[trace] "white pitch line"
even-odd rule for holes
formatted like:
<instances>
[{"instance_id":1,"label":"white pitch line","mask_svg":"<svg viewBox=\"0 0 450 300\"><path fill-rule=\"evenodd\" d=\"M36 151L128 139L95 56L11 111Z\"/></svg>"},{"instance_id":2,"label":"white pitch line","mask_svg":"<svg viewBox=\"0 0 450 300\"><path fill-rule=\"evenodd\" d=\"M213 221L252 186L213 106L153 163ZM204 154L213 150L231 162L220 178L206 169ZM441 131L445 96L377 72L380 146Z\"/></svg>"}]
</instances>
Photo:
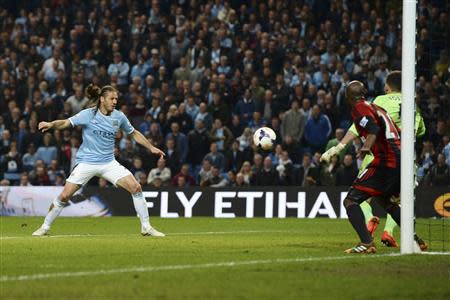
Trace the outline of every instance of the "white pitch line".
<instances>
[{"instance_id":1,"label":"white pitch line","mask_svg":"<svg viewBox=\"0 0 450 300\"><path fill-rule=\"evenodd\" d=\"M369 258L392 257L400 256L400 253L389 253L391 254L371 255L356 255L336 256L320 257L298 258L276 259L261 260L239 261L220 262L216 263L196 264L175 265L138 267L104 270L86 271L70 272L48 273L35 274L31 275L5 276L0 277L0 282L23 281L28 281L53 278L91 276L108 275L124 273L132 273L136 272L141 273L146 272L169 271L175 270L198 269L203 269L227 267L233 267L270 264L303 263L309 262L324 261L330 261L347 260L357 258Z\"/></svg>"},{"instance_id":2,"label":"white pitch line","mask_svg":"<svg viewBox=\"0 0 450 300\"><path fill-rule=\"evenodd\" d=\"M231 234L264 233L296 233L296 231L276 230L242 230L240 231L220 231L198 232L185 232L167 233L168 236L197 235L210 235ZM129 233L131 234L82 234L60 235L49 235L44 237L49 238L61 238L82 237L94 237L117 236L139 236L138 232L135 234ZM31 236L8 236L0 237L0 240L32 238L36 239L36 237Z\"/></svg>"},{"instance_id":3,"label":"white pitch line","mask_svg":"<svg viewBox=\"0 0 450 300\"><path fill-rule=\"evenodd\" d=\"M449 251L445 252L439 251L441 252L420 252L420 254L427 255L450 255L450 252Z\"/></svg>"}]
</instances>

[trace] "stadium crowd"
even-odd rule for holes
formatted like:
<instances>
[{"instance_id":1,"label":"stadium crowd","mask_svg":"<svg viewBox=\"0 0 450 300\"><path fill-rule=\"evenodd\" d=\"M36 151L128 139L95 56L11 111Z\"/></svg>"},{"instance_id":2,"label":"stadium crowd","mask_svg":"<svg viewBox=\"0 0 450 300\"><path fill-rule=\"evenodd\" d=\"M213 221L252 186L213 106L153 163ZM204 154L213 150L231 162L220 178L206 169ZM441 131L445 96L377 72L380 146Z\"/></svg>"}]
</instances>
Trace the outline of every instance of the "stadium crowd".
<instances>
[{"instance_id":1,"label":"stadium crowd","mask_svg":"<svg viewBox=\"0 0 450 300\"><path fill-rule=\"evenodd\" d=\"M82 0L13 1L0 8L0 137L0 185L62 185L74 165L76 152L82 141L80 128L42 133L37 130L38 122L68 118L91 104L83 92L89 83L115 86L120 92L120 110L126 114L134 126L168 155L160 161L124 135L117 136L116 159L132 171L142 185L203 186L290 185L306 186L323 185L350 185L357 174L360 162L356 154L361 142L356 142L328 165L319 164L321 152L338 143L351 123L343 92L344 85L354 79L364 82L368 90L368 99L383 94L384 81L389 71L401 69L401 6L399 1L298 0L230 1ZM420 0L418 6L417 35L417 106L424 117L427 133L417 144L418 177L426 185L450 185L450 39L449 4L445 1ZM272 127L279 137L273 152L260 152L252 143L253 131L262 126ZM90 183L104 187L109 184L102 178Z\"/></svg>"}]
</instances>

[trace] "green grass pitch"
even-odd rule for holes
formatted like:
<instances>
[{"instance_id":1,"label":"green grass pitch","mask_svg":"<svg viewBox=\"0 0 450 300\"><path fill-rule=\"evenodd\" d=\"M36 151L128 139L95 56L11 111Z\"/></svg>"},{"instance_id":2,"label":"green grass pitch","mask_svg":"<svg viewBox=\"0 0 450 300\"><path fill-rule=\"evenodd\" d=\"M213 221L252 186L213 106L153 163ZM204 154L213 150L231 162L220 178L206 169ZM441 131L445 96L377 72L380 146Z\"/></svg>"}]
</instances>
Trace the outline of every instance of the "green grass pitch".
<instances>
[{"instance_id":1,"label":"green grass pitch","mask_svg":"<svg viewBox=\"0 0 450 300\"><path fill-rule=\"evenodd\" d=\"M154 226L168 235L164 238L140 237L138 219L133 217L93 218L59 218L53 226L50 237L30 237L31 233L41 224L43 218L1 217L1 299L331 299L450 299L450 255L418 255L398 256L398 249L388 249L379 242L382 226L376 236L378 251L377 255L345 255L343 250L355 244L357 239L348 221L325 219L246 219L242 218L230 219L196 218L188 219L152 219Z\"/></svg>"}]
</instances>

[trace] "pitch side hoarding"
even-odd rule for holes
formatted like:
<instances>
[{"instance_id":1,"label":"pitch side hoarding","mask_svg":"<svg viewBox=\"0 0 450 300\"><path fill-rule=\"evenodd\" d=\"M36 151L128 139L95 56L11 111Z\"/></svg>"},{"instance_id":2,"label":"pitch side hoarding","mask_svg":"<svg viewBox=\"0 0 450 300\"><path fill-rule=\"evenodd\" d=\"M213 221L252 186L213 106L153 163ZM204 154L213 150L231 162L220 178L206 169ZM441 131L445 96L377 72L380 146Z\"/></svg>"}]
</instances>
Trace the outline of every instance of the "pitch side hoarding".
<instances>
[{"instance_id":1,"label":"pitch side hoarding","mask_svg":"<svg viewBox=\"0 0 450 300\"><path fill-rule=\"evenodd\" d=\"M347 193L347 188L331 187L322 187L303 189L296 187L278 187L222 188L218 189L197 187L181 189L173 188L163 188L156 190L145 189L143 193L151 215L166 218L174 218L202 216L221 218L247 217L280 218L290 217L303 218L315 218L319 217L334 218L348 218L342 203ZM86 187L74 196L63 211L61 216L131 216L135 215L131 197L126 191L115 188ZM0 187L0 196L1 202L0 213L4 216L45 216L52 200L62 191L62 187L36 187ZM449 187L441 188L421 188L417 189L416 213L417 217L450 217L450 198ZM383 212L377 204L373 202L374 214L384 216Z\"/></svg>"}]
</instances>

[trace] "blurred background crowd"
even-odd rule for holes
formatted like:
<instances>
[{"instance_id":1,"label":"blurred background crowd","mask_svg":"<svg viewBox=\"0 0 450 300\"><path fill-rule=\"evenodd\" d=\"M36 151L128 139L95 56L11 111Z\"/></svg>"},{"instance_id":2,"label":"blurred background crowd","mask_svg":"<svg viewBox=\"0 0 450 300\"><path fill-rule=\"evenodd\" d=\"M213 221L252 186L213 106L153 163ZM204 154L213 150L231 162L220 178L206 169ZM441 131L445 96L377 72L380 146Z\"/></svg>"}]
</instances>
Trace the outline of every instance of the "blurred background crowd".
<instances>
[{"instance_id":1,"label":"blurred background crowd","mask_svg":"<svg viewBox=\"0 0 450 300\"><path fill-rule=\"evenodd\" d=\"M356 154L361 144L357 141L327 165L318 163L322 152L338 143L351 123L350 111L345 102L343 88L348 81L356 79L366 83L369 100L383 93L384 82L389 71L401 69L401 1L327 0L204 1L188 0L169 1L159 0L19 0L2 2L0 10L0 137L0 185L62 185L74 166L76 153L82 141L80 127L44 133L37 131L38 122L68 118L83 109L89 103L83 92L89 83L114 85L120 92L119 109L126 114L136 129L168 154L165 160L158 160L123 134L117 136L116 159L130 170L143 186L234 186L263 185L331 186L350 185L361 162ZM419 0L417 16L417 42L416 93L417 107L424 117L427 131L424 138L416 142L418 176L422 185L450 185L450 44L449 1ZM262 126L272 127L279 137L273 152L261 152L252 143L253 131ZM110 185L102 179L94 179L89 184L103 186Z\"/></svg>"}]
</instances>

